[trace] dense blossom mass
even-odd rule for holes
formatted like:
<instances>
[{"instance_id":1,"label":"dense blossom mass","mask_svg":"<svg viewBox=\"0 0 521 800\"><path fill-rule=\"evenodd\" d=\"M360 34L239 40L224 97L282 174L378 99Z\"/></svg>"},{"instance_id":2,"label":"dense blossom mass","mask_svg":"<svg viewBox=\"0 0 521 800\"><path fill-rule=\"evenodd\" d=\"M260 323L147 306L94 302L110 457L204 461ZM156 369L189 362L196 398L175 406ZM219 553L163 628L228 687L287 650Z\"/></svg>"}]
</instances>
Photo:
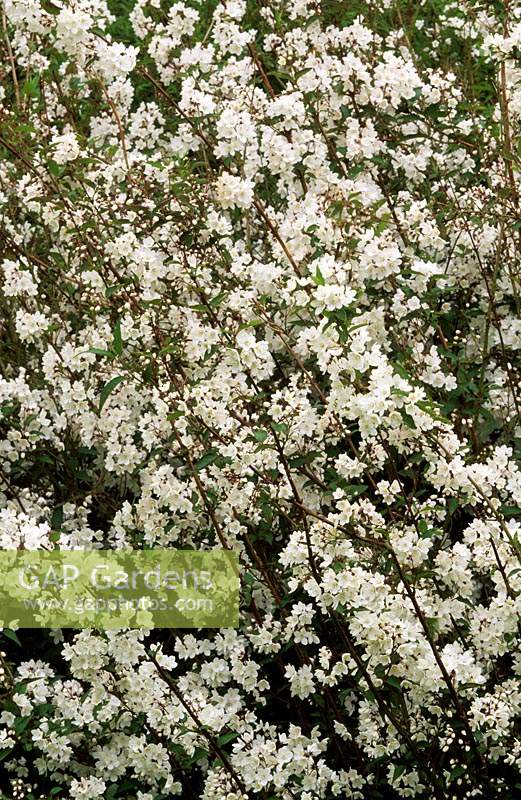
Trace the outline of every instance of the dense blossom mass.
<instances>
[{"instance_id":1,"label":"dense blossom mass","mask_svg":"<svg viewBox=\"0 0 521 800\"><path fill-rule=\"evenodd\" d=\"M4 0L1 18L0 199L1 226L0 547L6 549L232 548L241 558L240 628L215 630L24 631L0 633L0 786L6 798L261 800L514 799L521 794L520 505L521 390L520 244L521 8L514 3L439 0L352 2L305 0Z\"/></svg>"}]
</instances>

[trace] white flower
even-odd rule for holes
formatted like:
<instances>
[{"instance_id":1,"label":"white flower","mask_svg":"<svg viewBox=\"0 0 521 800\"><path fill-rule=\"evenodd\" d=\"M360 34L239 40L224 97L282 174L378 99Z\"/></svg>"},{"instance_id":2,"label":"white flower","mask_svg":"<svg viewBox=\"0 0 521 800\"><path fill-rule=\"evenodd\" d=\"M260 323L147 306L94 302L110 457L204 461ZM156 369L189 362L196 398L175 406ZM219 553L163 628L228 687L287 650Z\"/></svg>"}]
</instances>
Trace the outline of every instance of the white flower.
<instances>
[{"instance_id":1,"label":"white flower","mask_svg":"<svg viewBox=\"0 0 521 800\"><path fill-rule=\"evenodd\" d=\"M51 141L52 155L53 160L59 164L64 164L75 160L80 155L81 151L78 141L74 132L70 131L60 135L58 134L53 137Z\"/></svg>"},{"instance_id":2,"label":"white flower","mask_svg":"<svg viewBox=\"0 0 521 800\"><path fill-rule=\"evenodd\" d=\"M287 665L285 669L285 677L289 680L291 692L291 695L304 699L313 693L315 687L312 670L309 665L305 665L297 669L291 665Z\"/></svg>"},{"instance_id":3,"label":"white flower","mask_svg":"<svg viewBox=\"0 0 521 800\"><path fill-rule=\"evenodd\" d=\"M75 800L94 800L99 797L103 797L106 787L105 782L100 778L92 776L88 778L84 777L79 780L74 779L71 783L70 790L71 797Z\"/></svg>"},{"instance_id":4,"label":"white flower","mask_svg":"<svg viewBox=\"0 0 521 800\"><path fill-rule=\"evenodd\" d=\"M216 185L216 195L217 201L222 208L227 209L236 207L237 208L247 209L252 205L254 197L254 185L252 181L248 179L241 179L240 177L227 173L223 173L218 179Z\"/></svg>"}]
</instances>

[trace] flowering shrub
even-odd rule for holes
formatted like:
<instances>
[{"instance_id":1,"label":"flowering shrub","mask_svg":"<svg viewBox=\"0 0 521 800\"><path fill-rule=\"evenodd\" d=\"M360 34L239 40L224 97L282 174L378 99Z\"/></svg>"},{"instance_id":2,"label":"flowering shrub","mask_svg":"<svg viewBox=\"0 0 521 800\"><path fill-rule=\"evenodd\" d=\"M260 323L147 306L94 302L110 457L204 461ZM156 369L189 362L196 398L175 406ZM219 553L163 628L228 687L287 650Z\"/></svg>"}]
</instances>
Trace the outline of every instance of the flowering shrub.
<instances>
[{"instance_id":1,"label":"flowering shrub","mask_svg":"<svg viewBox=\"0 0 521 800\"><path fill-rule=\"evenodd\" d=\"M0 547L5 548L231 548L239 552L243 579L239 629L188 631L3 631L0 729L1 783L5 797L239 800L331 800L335 798L517 798L521 787L520 522L520 260L521 10L506 3L300 0L149 0L5 0L2 17L1 214Z\"/></svg>"}]
</instances>

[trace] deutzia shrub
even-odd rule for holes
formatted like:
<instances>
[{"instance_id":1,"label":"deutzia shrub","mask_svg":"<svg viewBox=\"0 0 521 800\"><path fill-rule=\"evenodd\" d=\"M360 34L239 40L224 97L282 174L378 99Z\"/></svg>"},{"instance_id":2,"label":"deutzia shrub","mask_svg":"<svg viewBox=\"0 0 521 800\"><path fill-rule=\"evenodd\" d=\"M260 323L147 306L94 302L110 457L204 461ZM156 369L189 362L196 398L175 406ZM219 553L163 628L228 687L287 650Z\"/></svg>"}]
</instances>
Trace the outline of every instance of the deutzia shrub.
<instances>
[{"instance_id":1,"label":"deutzia shrub","mask_svg":"<svg viewBox=\"0 0 521 800\"><path fill-rule=\"evenodd\" d=\"M1 16L0 201L1 226L0 543L1 548L230 548L238 552L243 572L239 629L176 631L22 631L1 633L0 785L7 798L262 800L518 798L521 786L520 509L521 390L520 247L521 9L514 3L294 0L5 0Z\"/></svg>"}]
</instances>

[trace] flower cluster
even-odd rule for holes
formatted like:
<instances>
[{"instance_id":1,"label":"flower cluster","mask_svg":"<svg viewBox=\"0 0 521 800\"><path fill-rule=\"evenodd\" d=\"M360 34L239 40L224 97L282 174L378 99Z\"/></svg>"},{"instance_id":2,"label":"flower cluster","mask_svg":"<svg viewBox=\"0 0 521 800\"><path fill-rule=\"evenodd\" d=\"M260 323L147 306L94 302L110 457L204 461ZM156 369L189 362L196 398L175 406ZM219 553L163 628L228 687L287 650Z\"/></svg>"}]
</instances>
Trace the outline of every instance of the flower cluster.
<instances>
[{"instance_id":1,"label":"flower cluster","mask_svg":"<svg viewBox=\"0 0 521 800\"><path fill-rule=\"evenodd\" d=\"M113 798L207 800L315 800L393 798L514 800L521 784L521 481L520 162L521 90L521 10L514 5L442 0L433 3L206 0L4 0L0 103L0 329L0 548L7 549L229 548L239 553L242 584L239 629L191 631L3 631L1 660L0 764L12 797Z\"/></svg>"}]
</instances>

